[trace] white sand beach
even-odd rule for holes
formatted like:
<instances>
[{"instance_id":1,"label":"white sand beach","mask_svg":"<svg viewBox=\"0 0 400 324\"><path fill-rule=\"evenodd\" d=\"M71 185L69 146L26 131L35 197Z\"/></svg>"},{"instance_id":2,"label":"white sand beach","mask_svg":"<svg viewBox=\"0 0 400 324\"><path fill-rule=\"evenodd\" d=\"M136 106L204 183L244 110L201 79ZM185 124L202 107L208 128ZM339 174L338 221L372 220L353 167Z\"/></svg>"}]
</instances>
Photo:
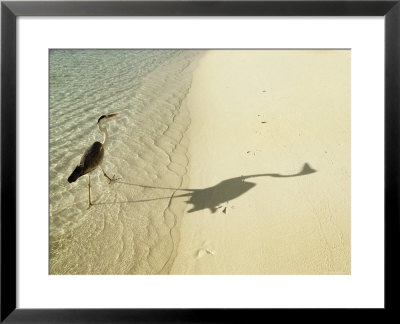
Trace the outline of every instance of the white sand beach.
<instances>
[{"instance_id":1,"label":"white sand beach","mask_svg":"<svg viewBox=\"0 0 400 324\"><path fill-rule=\"evenodd\" d=\"M207 52L198 64L187 100L191 118L189 130L190 176L190 188L210 189L197 199L194 212L190 212L192 206L188 206L182 220L180 244L171 274L350 274L350 51L292 51L224 50ZM316 172L290 177L279 177L298 174L306 162ZM249 177L241 182L240 176ZM252 177L261 174L265 176Z\"/></svg>"},{"instance_id":2,"label":"white sand beach","mask_svg":"<svg viewBox=\"0 0 400 324\"><path fill-rule=\"evenodd\" d=\"M262 274L351 274L350 249L350 138L350 50L210 50L194 54L186 52L159 54L156 50L133 55L127 51L115 53L75 53L80 59L72 61L67 53L55 53L54 74L51 85L56 91L51 92L50 130L50 274ZM118 117L106 123L110 136L104 159L105 171L122 179L109 185L100 171L93 171L91 176L93 206L88 210L88 192L86 175L71 184L66 181L87 146L103 137L96 127L97 118L106 113L118 113ZM82 57L86 57L88 74L82 78L77 66L75 78L81 82L66 92L63 82L69 86L73 80L65 79L65 62L82 62ZM140 66L144 77L138 78L134 66ZM72 111L75 120L65 112L72 105L76 105ZM76 131L76 118L80 118L82 127ZM91 62L97 61L105 66L102 70ZM150 54L154 57L148 65L145 61Z\"/></svg>"}]
</instances>

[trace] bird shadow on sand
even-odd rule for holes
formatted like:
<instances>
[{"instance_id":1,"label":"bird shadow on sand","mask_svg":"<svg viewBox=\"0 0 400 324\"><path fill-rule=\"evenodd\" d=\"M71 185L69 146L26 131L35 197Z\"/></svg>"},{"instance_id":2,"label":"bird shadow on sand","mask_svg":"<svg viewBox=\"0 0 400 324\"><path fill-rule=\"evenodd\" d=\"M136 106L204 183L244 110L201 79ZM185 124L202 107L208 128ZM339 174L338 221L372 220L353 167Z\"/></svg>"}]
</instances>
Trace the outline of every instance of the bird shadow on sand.
<instances>
[{"instance_id":1,"label":"bird shadow on sand","mask_svg":"<svg viewBox=\"0 0 400 324\"><path fill-rule=\"evenodd\" d=\"M247 192L257 184L246 180L253 178L262 177L286 178L302 176L311 174L317 172L317 170L311 168L309 164L305 163L301 171L295 174L283 175L276 173L266 173L249 175L232 178L222 181L214 186L202 189L191 189L173 188L149 186L138 184L119 181L117 183L122 185L139 186L137 187L147 188L173 190L174 192L168 196L149 199L103 203L99 203L96 205L105 204L128 203L138 203L166 199L172 199L180 197L188 197L187 203L194 205L188 212L190 213L205 209L209 209L213 213L215 213L221 204L231 201ZM181 195L180 192L186 192Z\"/></svg>"}]
</instances>

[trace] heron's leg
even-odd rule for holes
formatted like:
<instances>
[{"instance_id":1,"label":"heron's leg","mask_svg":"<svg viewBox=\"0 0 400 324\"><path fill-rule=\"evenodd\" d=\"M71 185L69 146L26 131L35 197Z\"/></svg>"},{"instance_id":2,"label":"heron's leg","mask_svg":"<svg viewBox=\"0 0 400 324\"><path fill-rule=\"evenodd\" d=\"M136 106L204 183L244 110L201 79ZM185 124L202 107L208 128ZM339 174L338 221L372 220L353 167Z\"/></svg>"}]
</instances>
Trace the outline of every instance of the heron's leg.
<instances>
[{"instance_id":1,"label":"heron's leg","mask_svg":"<svg viewBox=\"0 0 400 324\"><path fill-rule=\"evenodd\" d=\"M90 173L88 173L88 185L89 201L89 205L88 209L92 206L91 199L90 184Z\"/></svg>"},{"instance_id":2,"label":"heron's leg","mask_svg":"<svg viewBox=\"0 0 400 324\"><path fill-rule=\"evenodd\" d=\"M102 171L104 176L109 180L109 184L120 179L121 178L115 178L115 174L113 177L114 178L110 178L105 172L101 164L100 167Z\"/></svg>"}]
</instances>

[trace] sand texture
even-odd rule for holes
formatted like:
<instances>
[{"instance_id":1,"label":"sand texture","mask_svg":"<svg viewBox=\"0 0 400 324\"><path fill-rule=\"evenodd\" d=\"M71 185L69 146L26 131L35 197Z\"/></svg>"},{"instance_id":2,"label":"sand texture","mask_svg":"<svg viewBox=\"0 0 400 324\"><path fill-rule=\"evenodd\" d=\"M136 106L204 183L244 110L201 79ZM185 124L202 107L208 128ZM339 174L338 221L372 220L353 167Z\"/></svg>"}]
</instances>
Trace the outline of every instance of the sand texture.
<instances>
[{"instance_id":1,"label":"sand texture","mask_svg":"<svg viewBox=\"0 0 400 324\"><path fill-rule=\"evenodd\" d=\"M344 50L210 50L201 58L195 71L191 87L185 101L189 109L191 122L188 131L189 180L189 192L183 193L188 197L187 206L181 221L179 246L170 273L175 274L350 274L350 51Z\"/></svg>"}]
</instances>

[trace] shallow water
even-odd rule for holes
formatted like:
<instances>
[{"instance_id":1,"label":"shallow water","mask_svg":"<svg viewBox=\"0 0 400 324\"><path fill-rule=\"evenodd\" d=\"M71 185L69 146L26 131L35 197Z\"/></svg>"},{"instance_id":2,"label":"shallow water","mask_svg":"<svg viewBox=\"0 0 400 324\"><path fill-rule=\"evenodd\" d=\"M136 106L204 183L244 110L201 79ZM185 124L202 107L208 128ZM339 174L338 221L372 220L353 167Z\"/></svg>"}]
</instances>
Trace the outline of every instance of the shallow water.
<instances>
[{"instance_id":1,"label":"shallow water","mask_svg":"<svg viewBox=\"0 0 400 324\"><path fill-rule=\"evenodd\" d=\"M50 50L50 155L49 159L50 175L50 274L145 274L168 273L179 236L179 218L184 209L184 202L171 198L178 188L184 187L187 182L188 161L187 148L189 144L185 134L190 122L184 99L190 88L193 71L202 52L187 50ZM117 117L103 123L110 134L104 157L103 166L107 175L121 178L118 182L109 184L99 168L91 173L92 199L93 206L88 210L88 175L83 176L71 184L66 181L85 150L95 141L103 142L103 134L96 128L99 116L118 112Z\"/></svg>"}]
</instances>

